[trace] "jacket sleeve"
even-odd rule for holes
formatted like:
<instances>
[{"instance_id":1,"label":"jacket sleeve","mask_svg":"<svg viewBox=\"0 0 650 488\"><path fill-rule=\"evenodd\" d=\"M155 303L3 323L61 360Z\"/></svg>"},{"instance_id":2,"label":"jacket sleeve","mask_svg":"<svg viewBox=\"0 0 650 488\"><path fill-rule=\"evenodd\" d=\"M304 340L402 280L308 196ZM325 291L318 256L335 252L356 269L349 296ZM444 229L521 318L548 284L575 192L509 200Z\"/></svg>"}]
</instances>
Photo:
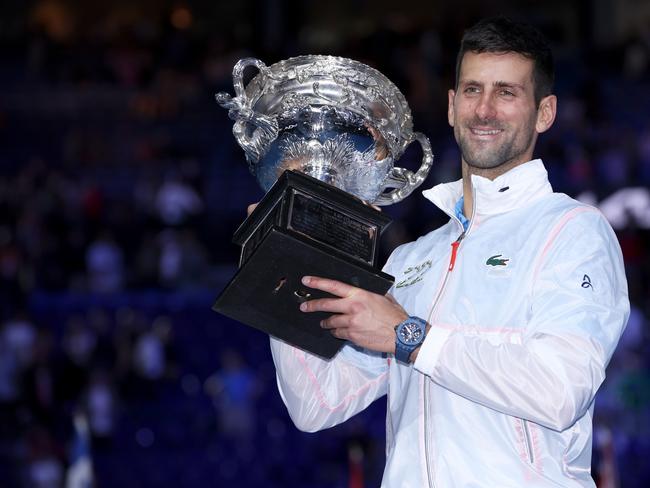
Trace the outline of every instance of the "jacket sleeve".
<instances>
[{"instance_id":1,"label":"jacket sleeve","mask_svg":"<svg viewBox=\"0 0 650 488\"><path fill-rule=\"evenodd\" d=\"M313 432L339 424L366 408L369 404L386 393L387 387L387 359L378 354L356 348L347 344L332 360L325 360L271 337L271 350L276 369L277 382L280 394L296 427L307 432Z\"/></svg>"},{"instance_id":2,"label":"jacket sleeve","mask_svg":"<svg viewBox=\"0 0 650 488\"><path fill-rule=\"evenodd\" d=\"M595 210L585 212L573 217L546 247L538 267L532 271L531 304L529 319L519 343L493 344L484 337L466 334L433 324L414 366L440 385L466 398L501 412L537 423L561 432L585 414L605 376L605 370L627 321L629 305L622 255L614 232L601 214Z\"/></svg>"},{"instance_id":3,"label":"jacket sleeve","mask_svg":"<svg viewBox=\"0 0 650 488\"><path fill-rule=\"evenodd\" d=\"M374 401L387 393L388 383L388 359L381 354L356 347L350 343L346 344L334 358L326 360L271 337L271 351L276 370L276 375L279 392L292 420L298 429L308 432L313 432L337 425L363 410ZM390 273L391 255L383 269Z\"/></svg>"}]
</instances>

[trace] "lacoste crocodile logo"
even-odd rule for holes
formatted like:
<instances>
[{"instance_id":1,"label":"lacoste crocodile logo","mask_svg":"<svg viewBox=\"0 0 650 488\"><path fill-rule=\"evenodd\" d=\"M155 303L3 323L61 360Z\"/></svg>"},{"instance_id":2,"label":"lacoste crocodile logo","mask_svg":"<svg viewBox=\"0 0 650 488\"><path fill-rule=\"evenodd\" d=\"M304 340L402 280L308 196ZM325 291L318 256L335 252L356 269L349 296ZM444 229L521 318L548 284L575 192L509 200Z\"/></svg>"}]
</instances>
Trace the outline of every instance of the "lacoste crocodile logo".
<instances>
[{"instance_id":1,"label":"lacoste crocodile logo","mask_svg":"<svg viewBox=\"0 0 650 488\"><path fill-rule=\"evenodd\" d=\"M506 258L501 258L502 254L500 254L492 256L486 261L486 265L491 266L507 266L507 262L510 260Z\"/></svg>"}]
</instances>

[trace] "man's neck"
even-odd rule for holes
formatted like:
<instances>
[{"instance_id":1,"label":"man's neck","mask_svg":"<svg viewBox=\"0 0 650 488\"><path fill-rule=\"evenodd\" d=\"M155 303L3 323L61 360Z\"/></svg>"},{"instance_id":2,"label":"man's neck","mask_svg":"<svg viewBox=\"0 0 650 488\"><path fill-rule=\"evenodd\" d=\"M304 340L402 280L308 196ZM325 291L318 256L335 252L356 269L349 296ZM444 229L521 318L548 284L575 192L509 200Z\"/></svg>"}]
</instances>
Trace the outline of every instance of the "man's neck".
<instances>
[{"instance_id":1,"label":"man's neck","mask_svg":"<svg viewBox=\"0 0 650 488\"><path fill-rule=\"evenodd\" d=\"M528 160L524 161L508 162L494 168L478 168L470 166L463 160L461 165L462 169L463 189L464 204L463 211L465 215L468 219L471 219L473 211L473 195L471 177L473 175L477 175L488 179L493 180L514 168L529 161Z\"/></svg>"}]
</instances>

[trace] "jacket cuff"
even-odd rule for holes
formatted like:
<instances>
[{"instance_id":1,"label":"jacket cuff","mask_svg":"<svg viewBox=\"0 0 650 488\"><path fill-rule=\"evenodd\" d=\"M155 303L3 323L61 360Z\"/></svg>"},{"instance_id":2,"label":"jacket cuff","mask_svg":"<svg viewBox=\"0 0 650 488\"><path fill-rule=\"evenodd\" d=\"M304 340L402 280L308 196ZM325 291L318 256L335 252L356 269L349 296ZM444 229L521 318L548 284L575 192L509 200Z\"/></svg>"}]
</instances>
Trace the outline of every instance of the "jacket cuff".
<instances>
[{"instance_id":1,"label":"jacket cuff","mask_svg":"<svg viewBox=\"0 0 650 488\"><path fill-rule=\"evenodd\" d=\"M436 365L441 351L447 339L451 333L451 329L436 326L432 324L422 345L414 363L414 368L427 376L431 376Z\"/></svg>"}]
</instances>

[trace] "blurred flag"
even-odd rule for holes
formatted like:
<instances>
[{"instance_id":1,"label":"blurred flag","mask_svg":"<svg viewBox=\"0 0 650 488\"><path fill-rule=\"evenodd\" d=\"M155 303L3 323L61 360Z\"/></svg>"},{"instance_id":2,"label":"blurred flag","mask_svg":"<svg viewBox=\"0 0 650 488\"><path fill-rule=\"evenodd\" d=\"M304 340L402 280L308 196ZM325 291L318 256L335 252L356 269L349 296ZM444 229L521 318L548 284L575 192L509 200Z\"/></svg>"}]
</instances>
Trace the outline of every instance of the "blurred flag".
<instances>
[{"instance_id":1,"label":"blurred flag","mask_svg":"<svg viewBox=\"0 0 650 488\"><path fill-rule=\"evenodd\" d=\"M363 448L359 442L352 441L348 445L349 480L348 488L364 488L363 462L364 456Z\"/></svg>"},{"instance_id":2,"label":"blurred flag","mask_svg":"<svg viewBox=\"0 0 650 488\"><path fill-rule=\"evenodd\" d=\"M612 433L610 429L606 427L599 427L596 432L596 442L600 460L597 475L598 479L597 488L620 488L617 470L614 445Z\"/></svg>"},{"instance_id":3,"label":"blurred flag","mask_svg":"<svg viewBox=\"0 0 650 488\"><path fill-rule=\"evenodd\" d=\"M84 414L77 412L74 416L74 437L70 451L70 464L66 474L66 481L65 488L92 488L94 485L94 479L90 447L90 437L87 419Z\"/></svg>"}]
</instances>

